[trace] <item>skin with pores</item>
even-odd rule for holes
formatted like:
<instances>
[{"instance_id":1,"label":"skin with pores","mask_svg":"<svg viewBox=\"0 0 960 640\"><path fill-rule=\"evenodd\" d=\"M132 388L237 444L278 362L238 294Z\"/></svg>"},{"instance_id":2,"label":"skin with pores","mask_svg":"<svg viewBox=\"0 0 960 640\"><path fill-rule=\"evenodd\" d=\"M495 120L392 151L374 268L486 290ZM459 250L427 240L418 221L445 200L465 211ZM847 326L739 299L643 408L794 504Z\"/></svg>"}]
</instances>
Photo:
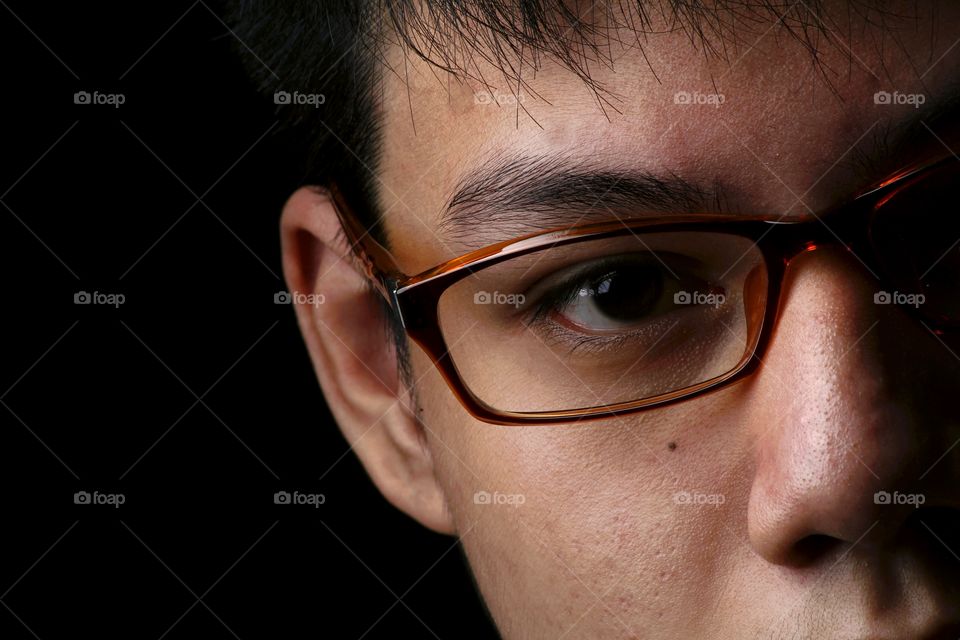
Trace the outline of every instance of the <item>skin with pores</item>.
<instances>
[{"instance_id":1,"label":"skin with pores","mask_svg":"<svg viewBox=\"0 0 960 640\"><path fill-rule=\"evenodd\" d=\"M876 283L855 258L832 246L799 256L789 267L778 325L760 371L742 384L666 408L595 422L544 427L504 427L485 424L468 416L422 351L411 349L415 398L403 388L379 313L337 232L337 218L324 192L304 187L290 198L283 215L284 267L291 290L324 293L325 305L297 307L298 318L331 410L371 476L388 500L432 529L460 536L480 590L504 638L776 638L923 638L947 623L960 621L960 584L956 557L918 522L913 504L900 509L875 504L874 493L884 489L925 494L925 504L958 516L960 463L955 450L937 462L960 436L954 399L960 387L960 362L946 346L897 307L871 304ZM916 114L915 104L875 104L876 91L923 93L926 107L956 90L960 74L960 8L941 3L935 26L924 20L897 30L902 49L878 53L879 28L859 25L843 43L820 52L829 77L812 66L808 51L773 31L723 61L698 54L680 32L651 35L645 49L659 81L636 48L620 50L613 69L597 65L593 79L616 89L618 112L600 109L593 91L569 71L549 62L527 79L532 90L521 109L476 98L480 83L455 80L395 47L387 62L406 73L385 73L382 111L384 141L376 183L393 255L406 273L417 273L474 248L442 231L439 220L454 190L490 158L512 155L566 156L649 172L669 172L703 184L721 183L727 211L801 215L840 203L870 181L851 159L851 148L869 148L874 131ZM917 155L960 139L944 125L917 145ZM723 93L723 104L676 104L674 95L681 92ZM523 496L522 504L477 504L479 491ZM724 499L681 506L674 497L681 491ZM503 239L490 227L476 230L486 244ZM498 71L479 63L485 78L497 79Z\"/></svg>"}]
</instances>

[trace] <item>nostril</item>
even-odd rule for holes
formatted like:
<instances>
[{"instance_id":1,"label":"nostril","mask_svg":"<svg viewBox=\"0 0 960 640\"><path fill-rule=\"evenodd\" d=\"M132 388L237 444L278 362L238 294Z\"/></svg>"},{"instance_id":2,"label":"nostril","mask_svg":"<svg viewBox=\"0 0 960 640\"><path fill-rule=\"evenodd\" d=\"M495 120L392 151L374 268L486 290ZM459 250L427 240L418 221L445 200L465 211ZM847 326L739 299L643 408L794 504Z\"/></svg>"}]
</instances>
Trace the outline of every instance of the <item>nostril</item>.
<instances>
[{"instance_id":1,"label":"nostril","mask_svg":"<svg viewBox=\"0 0 960 640\"><path fill-rule=\"evenodd\" d=\"M791 564L800 568L814 564L823 558L835 552L838 547L842 544L842 541L832 536L820 534L813 534L805 537L796 543L791 551Z\"/></svg>"}]
</instances>

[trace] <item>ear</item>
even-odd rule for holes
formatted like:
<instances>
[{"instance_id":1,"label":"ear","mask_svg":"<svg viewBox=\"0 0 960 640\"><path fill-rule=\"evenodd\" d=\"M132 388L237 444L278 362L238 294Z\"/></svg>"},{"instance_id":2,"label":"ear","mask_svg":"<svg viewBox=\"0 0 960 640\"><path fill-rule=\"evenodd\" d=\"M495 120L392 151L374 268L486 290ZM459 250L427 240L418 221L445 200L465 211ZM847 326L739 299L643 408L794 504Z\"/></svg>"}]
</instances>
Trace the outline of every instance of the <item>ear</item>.
<instances>
[{"instance_id":1,"label":"ear","mask_svg":"<svg viewBox=\"0 0 960 640\"><path fill-rule=\"evenodd\" d=\"M415 418L412 399L399 378L395 348L378 294L370 289L343 234L337 214L325 190L303 186L286 202L281 220L283 271L293 298L297 318L325 398L342 431L371 478L388 501L429 528L448 535L455 532L445 495L436 479L432 455L422 431Z\"/></svg>"}]
</instances>

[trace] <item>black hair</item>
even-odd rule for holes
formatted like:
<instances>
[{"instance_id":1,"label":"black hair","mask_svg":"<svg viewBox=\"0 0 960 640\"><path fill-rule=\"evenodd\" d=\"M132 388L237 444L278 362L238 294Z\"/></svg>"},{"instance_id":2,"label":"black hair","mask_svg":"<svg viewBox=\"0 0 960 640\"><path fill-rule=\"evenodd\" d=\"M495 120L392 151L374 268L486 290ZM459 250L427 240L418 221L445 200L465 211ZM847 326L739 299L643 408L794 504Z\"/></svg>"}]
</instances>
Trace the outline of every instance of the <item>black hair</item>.
<instances>
[{"instance_id":1,"label":"black hair","mask_svg":"<svg viewBox=\"0 0 960 640\"><path fill-rule=\"evenodd\" d=\"M496 0L227 0L227 21L233 30L246 68L265 94L281 91L323 94L324 104L282 104L276 109L283 125L301 140L305 182L322 185L336 182L343 193L372 217L361 221L383 245L389 242L378 214L376 180L380 143L377 95L385 65L382 54L385 47L397 46L458 78L490 85L479 69L478 60L494 63L507 87L530 89L525 82L547 57L576 74L595 91L600 108L616 108L616 92L595 80L590 68L613 64L610 42L637 47L643 54L646 35L663 29L684 32L699 55L730 59L739 48L751 46L757 36L776 27L810 51L813 65L820 65L819 51L831 42L846 48L840 29L824 9L824 0ZM862 16L864 24L884 24L906 17L884 11L884 0L849 0L848 11ZM840 73L820 67L826 74Z\"/></svg>"},{"instance_id":2,"label":"black hair","mask_svg":"<svg viewBox=\"0 0 960 640\"><path fill-rule=\"evenodd\" d=\"M600 109L617 109L616 91L595 80L590 70L600 65L613 66L613 44L637 47L645 57L645 36L663 30L684 32L698 55L728 59L774 28L778 37L786 34L810 52L811 62L827 80L839 72L822 66L819 51L831 44L854 55L846 46L854 20L847 19L846 31L825 12L823 0L227 0L227 19L248 72L266 95L281 91L323 95L323 105L289 103L277 105L282 128L300 143L304 184L328 185L334 182L357 211L369 212L361 221L374 239L389 248L389 239L379 213L376 175L381 137L378 96L383 72L403 72L389 69L382 52L396 46L456 78L489 86L496 79L516 91L531 91L525 81L548 58L580 77L594 92ZM885 26L908 17L886 11L884 0L848 0L848 14L859 16L861 23ZM396 342L402 375L409 375L405 335L392 314L387 314ZM491 63L503 76L498 79L484 78L480 62Z\"/></svg>"}]
</instances>

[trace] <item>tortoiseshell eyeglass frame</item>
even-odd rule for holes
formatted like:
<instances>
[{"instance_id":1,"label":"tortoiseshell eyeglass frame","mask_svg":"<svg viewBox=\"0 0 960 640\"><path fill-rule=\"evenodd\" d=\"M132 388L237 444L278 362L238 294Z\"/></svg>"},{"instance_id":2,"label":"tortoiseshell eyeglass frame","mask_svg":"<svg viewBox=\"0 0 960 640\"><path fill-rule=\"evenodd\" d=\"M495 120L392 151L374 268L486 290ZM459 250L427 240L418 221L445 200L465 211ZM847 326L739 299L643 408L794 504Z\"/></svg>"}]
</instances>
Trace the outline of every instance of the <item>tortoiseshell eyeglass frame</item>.
<instances>
[{"instance_id":1,"label":"tortoiseshell eyeglass frame","mask_svg":"<svg viewBox=\"0 0 960 640\"><path fill-rule=\"evenodd\" d=\"M356 211L350 207L336 185L330 185L329 192L347 238L367 277L396 313L407 335L427 354L465 410L475 418L488 423L503 425L556 424L598 419L656 408L698 397L743 380L759 369L779 313L781 289L788 264L798 254L826 245L841 245L858 256L873 272L884 273L871 242L871 226L874 215L894 194L935 172L960 169L960 161L952 154L905 167L854 195L845 202L822 213L787 219L779 215L676 214L612 220L563 228L554 228L486 246L413 275L402 272L387 249L374 240L360 222ZM744 299L748 324L748 341L743 358L729 371L704 382L649 398L601 406L544 412L503 411L488 405L473 394L461 378L451 358L440 327L438 301L447 288L479 270L546 248L633 234L686 231L709 232L750 238L762 253L766 268L766 284Z\"/></svg>"}]
</instances>

